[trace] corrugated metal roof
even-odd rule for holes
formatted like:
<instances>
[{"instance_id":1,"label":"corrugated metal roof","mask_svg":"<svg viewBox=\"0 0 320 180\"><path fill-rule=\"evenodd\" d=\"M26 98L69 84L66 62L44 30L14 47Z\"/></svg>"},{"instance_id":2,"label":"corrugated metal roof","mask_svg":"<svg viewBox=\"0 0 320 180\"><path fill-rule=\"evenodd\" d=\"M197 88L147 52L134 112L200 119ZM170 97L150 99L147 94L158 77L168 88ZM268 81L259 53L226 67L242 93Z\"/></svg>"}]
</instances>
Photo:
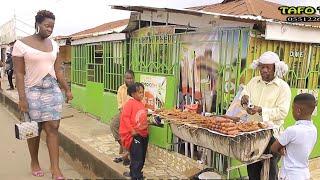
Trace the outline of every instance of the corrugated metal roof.
<instances>
[{"instance_id":1,"label":"corrugated metal roof","mask_svg":"<svg viewBox=\"0 0 320 180\"><path fill-rule=\"evenodd\" d=\"M289 15L282 15L278 9L279 7L283 5L263 0L226 0L221 3L209 5L186 8L188 9L200 11L211 12L226 14L235 15L247 15L260 16L266 19L272 19L282 21L286 21L287 16ZM320 22L300 22L303 24L307 24L316 26L320 26Z\"/></svg>"},{"instance_id":2,"label":"corrugated metal roof","mask_svg":"<svg viewBox=\"0 0 320 180\"><path fill-rule=\"evenodd\" d=\"M129 19L124 19L122 20L121 20L105 23L101 25L97 26L93 28L87 29L83 31L78 32L70 35L71 36L78 36L82 35L91 34L95 33L102 32L117 28L121 26L127 25L129 21Z\"/></svg>"},{"instance_id":3,"label":"corrugated metal roof","mask_svg":"<svg viewBox=\"0 0 320 180\"><path fill-rule=\"evenodd\" d=\"M59 36L55 37L56 40L63 39L71 38L73 40L79 39L96 36L108 34L114 32L122 32L127 26L129 22L129 19L124 19L122 20L121 20L105 23L101 25L88 29L72 34L68 36Z\"/></svg>"},{"instance_id":4,"label":"corrugated metal roof","mask_svg":"<svg viewBox=\"0 0 320 180\"><path fill-rule=\"evenodd\" d=\"M275 3L262 0L231 0L227 1L223 1L222 3L203 6L187 8L188 9L190 9L200 11L213 12L226 14L235 15L251 15L260 16L269 19L274 19L284 21L286 17L282 15L278 9L278 7L282 5L281 4L277 4Z\"/></svg>"}]
</instances>

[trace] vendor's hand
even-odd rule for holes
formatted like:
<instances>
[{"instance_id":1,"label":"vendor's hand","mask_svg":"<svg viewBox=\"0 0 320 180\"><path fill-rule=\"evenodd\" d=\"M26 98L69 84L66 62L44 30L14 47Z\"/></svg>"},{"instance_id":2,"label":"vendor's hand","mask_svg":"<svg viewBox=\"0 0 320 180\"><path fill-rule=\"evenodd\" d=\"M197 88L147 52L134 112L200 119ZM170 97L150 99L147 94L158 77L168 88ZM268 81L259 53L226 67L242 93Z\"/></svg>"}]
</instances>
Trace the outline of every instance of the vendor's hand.
<instances>
[{"instance_id":1,"label":"vendor's hand","mask_svg":"<svg viewBox=\"0 0 320 180\"><path fill-rule=\"evenodd\" d=\"M73 99L73 95L72 95L71 91L67 91L65 94L67 99L66 98L66 103L67 103Z\"/></svg>"},{"instance_id":2,"label":"vendor's hand","mask_svg":"<svg viewBox=\"0 0 320 180\"><path fill-rule=\"evenodd\" d=\"M286 148L284 147L279 150L279 154L282 156L285 156L286 154Z\"/></svg>"},{"instance_id":3,"label":"vendor's hand","mask_svg":"<svg viewBox=\"0 0 320 180\"><path fill-rule=\"evenodd\" d=\"M248 105L249 103L249 96L247 95L243 95L241 99L241 106Z\"/></svg>"},{"instance_id":4,"label":"vendor's hand","mask_svg":"<svg viewBox=\"0 0 320 180\"><path fill-rule=\"evenodd\" d=\"M21 112L28 112L29 111L28 108L28 103L26 99L21 99L20 98L19 103L18 105Z\"/></svg>"},{"instance_id":5,"label":"vendor's hand","mask_svg":"<svg viewBox=\"0 0 320 180\"><path fill-rule=\"evenodd\" d=\"M262 108L258 106L254 106L253 108L248 108L250 107L246 108L247 113L251 115L253 115L257 113L261 113L262 112Z\"/></svg>"}]
</instances>

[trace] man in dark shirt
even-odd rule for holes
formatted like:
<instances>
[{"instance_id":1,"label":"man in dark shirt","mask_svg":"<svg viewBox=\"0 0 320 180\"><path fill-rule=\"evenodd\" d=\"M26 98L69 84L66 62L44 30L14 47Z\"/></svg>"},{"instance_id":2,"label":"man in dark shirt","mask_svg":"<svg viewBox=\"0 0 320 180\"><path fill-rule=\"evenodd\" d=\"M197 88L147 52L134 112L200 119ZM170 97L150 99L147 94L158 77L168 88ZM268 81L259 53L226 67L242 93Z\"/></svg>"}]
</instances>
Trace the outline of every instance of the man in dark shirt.
<instances>
[{"instance_id":1,"label":"man in dark shirt","mask_svg":"<svg viewBox=\"0 0 320 180\"><path fill-rule=\"evenodd\" d=\"M10 87L10 88L6 90L14 90L14 86L12 81L13 75L13 68L12 53L11 55L13 47L11 47L9 52L7 52L6 67L6 72L7 74Z\"/></svg>"}]
</instances>

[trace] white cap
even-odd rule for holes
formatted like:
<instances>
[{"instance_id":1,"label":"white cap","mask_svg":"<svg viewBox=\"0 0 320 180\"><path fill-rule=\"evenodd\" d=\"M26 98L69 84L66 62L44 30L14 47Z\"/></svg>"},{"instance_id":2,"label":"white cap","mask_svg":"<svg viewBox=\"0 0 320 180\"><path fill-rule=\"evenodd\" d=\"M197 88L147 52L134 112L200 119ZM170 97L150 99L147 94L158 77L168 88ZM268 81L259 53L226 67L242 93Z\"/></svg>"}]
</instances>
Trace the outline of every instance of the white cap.
<instances>
[{"instance_id":1,"label":"white cap","mask_svg":"<svg viewBox=\"0 0 320 180\"><path fill-rule=\"evenodd\" d=\"M271 51L267 51L262 54L259 59L253 61L253 62L251 65L252 68L255 69L257 68L259 64L275 64L275 76L282 78L288 71L288 67L286 63L280 60L279 56L275 53Z\"/></svg>"},{"instance_id":2,"label":"white cap","mask_svg":"<svg viewBox=\"0 0 320 180\"><path fill-rule=\"evenodd\" d=\"M259 63L264 64L274 64L278 62L280 62L279 56L275 53L270 51L266 51L268 52L263 53L258 60Z\"/></svg>"}]
</instances>

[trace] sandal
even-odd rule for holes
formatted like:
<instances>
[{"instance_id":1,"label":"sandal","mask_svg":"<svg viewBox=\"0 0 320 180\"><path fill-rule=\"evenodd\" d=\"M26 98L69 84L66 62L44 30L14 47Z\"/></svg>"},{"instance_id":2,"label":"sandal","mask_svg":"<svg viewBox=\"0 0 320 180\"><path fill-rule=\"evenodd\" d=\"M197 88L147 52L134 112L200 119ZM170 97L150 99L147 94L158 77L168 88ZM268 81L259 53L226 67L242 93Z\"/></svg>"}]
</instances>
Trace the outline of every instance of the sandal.
<instances>
[{"instance_id":1,"label":"sandal","mask_svg":"<svg viewBox=\"0 0 320 180\"><path fill-rule=\"evenodd\" d=\"M65 180L65 177L62 175L58 176L54 176L52 169L51 168L51 172L52 178L54 180Z\"/></svg>"},{"instance_id":2,"label":"sandal","mask_svg":"<svg viewBox=\"0 0 320 180\"><path fill-rule=\"evenodd\" d=\"M44 172L42 170L38 170L36 171L32 171L32 175L36 177L43 177L44 176Z\"/></svg>"},{"instance_id":3,"label":"sandal","mask_svg":"<svg viewBox=\"0 0 320 180\"><path fill-rule=\"evenodd\" d=\"M123 158L122 157L118 157L114 159L113 162L118 163L122 162L123 160Z\"/></svg>"},{"instance_id":4,"label":"sandal","mask_svg":"<svg viewBox=\"0 0 320 180\"><path fill-rule=\"evenodd\" d=\"M130 160L128 159L123 159L123 165L126 166L130 165Z\"/></svg>"},{"instance_id":5,"label":"sandal","mask_svg":"<svg viewBox=\"0 0 320 180\"><path fill-rule=\"evenodd\" d=\"M66 179L62 176L53 177L52 175L52 179L57 180L64 180Z\"/></svg>"}]
</instances>

